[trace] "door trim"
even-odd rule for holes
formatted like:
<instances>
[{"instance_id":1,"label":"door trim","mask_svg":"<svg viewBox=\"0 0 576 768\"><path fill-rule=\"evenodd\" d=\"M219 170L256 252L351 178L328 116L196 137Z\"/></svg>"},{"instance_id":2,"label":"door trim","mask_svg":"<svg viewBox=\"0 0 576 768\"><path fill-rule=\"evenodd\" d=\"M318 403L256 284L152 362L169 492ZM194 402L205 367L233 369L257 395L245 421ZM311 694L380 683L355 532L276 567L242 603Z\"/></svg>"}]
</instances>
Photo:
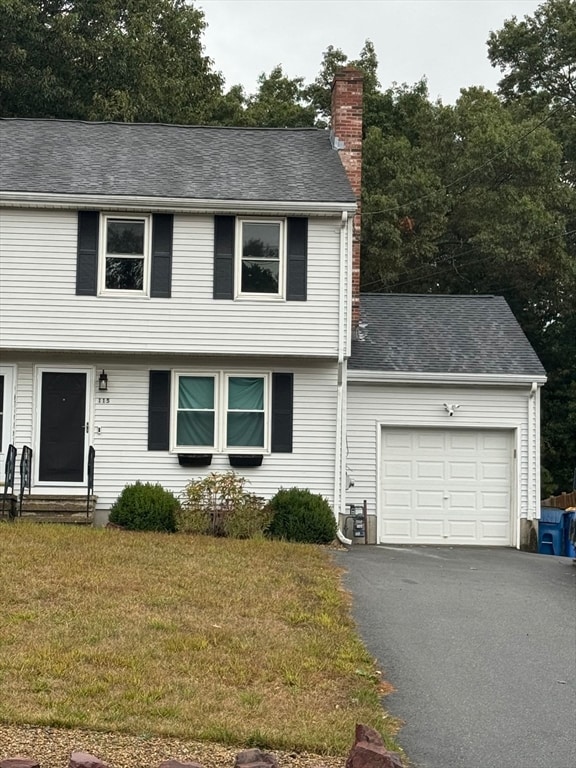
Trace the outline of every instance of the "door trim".
<instances>
[{"instance_id":1,"label":"door trim","mask_svg":"<svg viewBox=\"0 0 576 768\"><path fill-rule=\"evenodd\" d=\"M48 488L64 487L81 488L86 485L86 474L88 451L92 441L93 423L93 385L95 374L95 368L63 365L55 366L38 366L34 366L34 412L33 435L33 474L32 481L33 485ZM39 481L39 472L40 441L41 431L42 385L42 373L82 373L86 375L86 392L85 421L88 426L84 443L84 453L83 478L81 482Z\"/></svg>"},{"instance_id":2,"label":"door trim","mask_svg":"<svg viewBox=\"0 0 576 768\"><path fill-rule=\"evenodd\" d=\"M14 442L14 423L17 371L15 364L2 364L0 367L0 375L4 376L4 386L3 411L2 438L1 443L2 447L0 451L0 472L4 473L4 466L8 445Z\"/></svg>"}]
</instances>

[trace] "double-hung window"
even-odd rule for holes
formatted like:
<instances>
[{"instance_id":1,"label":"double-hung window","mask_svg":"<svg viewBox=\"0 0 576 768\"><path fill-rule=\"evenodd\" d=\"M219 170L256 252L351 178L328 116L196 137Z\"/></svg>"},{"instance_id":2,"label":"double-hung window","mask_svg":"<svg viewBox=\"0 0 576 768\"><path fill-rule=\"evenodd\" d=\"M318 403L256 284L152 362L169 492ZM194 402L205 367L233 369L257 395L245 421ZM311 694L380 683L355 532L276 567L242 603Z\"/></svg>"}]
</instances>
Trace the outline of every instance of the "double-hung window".
<instances>
[{"instance_id":1,"label":"double-hung window","mask_svg":"<svg viewBox=\"0 0 576 768\"><path fill-rule=\"evenodd\" d=\"M268 374L242 375L224 373L206 374L189 374L183 372L174 374L173 387L174 408L172 449L179 452L242 452L267 451L269 447L270 416L269 411L269 378Z\"/></svg>"},{"instance_id":2,"label":"double-hung window","mask_svg":"<svg viewBox=\"0 0 576 768\"><path fill-rule=\"evenodd\" d=\"M101 215L99 281L101 293L120 292L131 294L146 295L148 291L150 260L150 216Z\"/></svg>"},{"instance_id":3,"label":"double-hung window","mask_svg":"<svg viewBox=\"0 0 576 768\"><path fill-rule=\"evenodd\" d=\"M205 450L214 450L216 443L216 386L217 380L216 376L202 375L178 375L177 384L176 443L178 447L201 448Z\"/></svg>"},{"instance_id":4,"label":"double-hung window","mask_svg":"<svg viewBox=\"0 0 576 768\"><path fill-rule=\"evenodd\" d=\"M237 226L239 230L236 240L240 250L236 260L238 272L236 282L238 295L242 296L259 295L267 295L273 297L284 297L285 252L285 222L281 220L258 221L243 219L237 219Z\"/></svg>"},{"instance_id":5,"label":"double-hung window","mask_svg":"<svg viewBox=\"0 0 576 768\"><path fill-rule=\"evenodd\" d=\"M227 401L226 414L226 448L233 449L248 447L265 448L266 409L265 405L266 391L264 376L238 376L228 375L226 379L227 388L226 397Z\"/></svg>"}]
</instances>

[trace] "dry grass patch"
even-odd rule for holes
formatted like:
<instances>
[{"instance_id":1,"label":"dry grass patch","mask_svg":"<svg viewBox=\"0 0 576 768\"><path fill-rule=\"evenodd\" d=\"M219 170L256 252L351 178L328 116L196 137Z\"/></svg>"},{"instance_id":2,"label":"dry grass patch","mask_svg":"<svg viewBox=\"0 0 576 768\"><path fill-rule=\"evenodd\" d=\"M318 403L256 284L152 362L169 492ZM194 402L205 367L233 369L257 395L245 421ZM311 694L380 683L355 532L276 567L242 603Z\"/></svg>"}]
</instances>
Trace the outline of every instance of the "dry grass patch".
<instances>
[{"instance_id":1,"label":"dry grass patch","mask_svg":"<svg viewBox=\"0 0 576 768\"><path fill-rule=\"evenodd\" d=\"M381 688L372 660L355 633L347 598L327 552L318 547L260 540L247 541L50 526L0 524L0 722L70 727L192 739L230 744L342 754L349 748L355 722L365 722L391 738L395 725L383 712L379 703Z\"/></svg>"}]
</instances>

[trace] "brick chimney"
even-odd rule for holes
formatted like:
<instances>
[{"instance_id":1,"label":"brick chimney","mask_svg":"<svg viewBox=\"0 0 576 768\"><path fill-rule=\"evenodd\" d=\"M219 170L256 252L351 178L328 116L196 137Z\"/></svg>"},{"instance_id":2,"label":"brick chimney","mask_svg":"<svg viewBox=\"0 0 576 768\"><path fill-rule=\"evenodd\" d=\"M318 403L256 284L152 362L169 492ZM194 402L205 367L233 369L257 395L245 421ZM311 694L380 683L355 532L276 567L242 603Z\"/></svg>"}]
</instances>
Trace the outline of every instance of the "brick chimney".
<instances>
[{"instance_id":1,"label":"brick chimney","mask_svg":"<svg viewBox=\"0 0 576 768\"><path fill-rule=\"evenodd\" d=\"M362 115L363 75L361 71L353 67L346 67L335 74L332 86L331 119L331 132L335 147L339 150L339 154L357 201L357 210L353 223L353 258L352 281L352 333L356 331L359 322L360 282L361 211L362 138Z\"/></svg>"}]
</instances>

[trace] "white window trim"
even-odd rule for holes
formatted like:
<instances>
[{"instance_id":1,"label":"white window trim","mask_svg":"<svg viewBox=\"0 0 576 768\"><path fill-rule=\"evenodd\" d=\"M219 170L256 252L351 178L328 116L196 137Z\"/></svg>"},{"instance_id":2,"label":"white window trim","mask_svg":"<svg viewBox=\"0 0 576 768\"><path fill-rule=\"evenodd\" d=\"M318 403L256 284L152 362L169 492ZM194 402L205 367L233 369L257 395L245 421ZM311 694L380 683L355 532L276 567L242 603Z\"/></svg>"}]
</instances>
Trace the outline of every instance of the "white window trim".
<instances>
[{"instance_id":1,"label":"white window trim","mask_svg":"<svg viewBox=\"0 0 576 768\"><path fill-rule=\"evenodd\" d=\"M209 453L232 454L239 454L270 453L271 433L271 375L269 371L233 371L193 370L172 370L171 393L170 436L170 452L181 454L204 454ZM214 401L215 411L215 446L180 446L176 443L179 381L179 376L198 377L214 377L215 395ZM242 378L262 378L264 382L264 446L227 446L227 413L228 379L237 377Z\"/></svg>"},{"instance_id":2,"label":"white window trim","mask_svg":"<svg viewBox=\"0 0 576 768\"><path fill-rule=\"evenodd\" d=\"M151 215L130 213L132 214L104 212L100 216L98 267L98 294L108 296L133 297L148 297L150 293L151 251ZM106 288L107 231L107 223L109 219L144 221L143 290L110 289Z\"/></svg>"},{"instance_id":3,"label":"white window trim","mask_svg":"<svg viewBox=\"0 0 576 768\"><path fill-rule=\"evenodd\" d=\"M3 411L2 430L2 437L0 455L0 470L2 474L1 478L3 479L4 466L8 447L13 441L13 426L16 372L15 366L0 366L0 373L4 378L4 394L2 407Z\"/></svg>"},{"instance_id":4,"label":"white window trim","mask_svg":"<svg viewBox=\"0 0 576 768\"><path fill-rule=\"evenodd\" d=\"M235 246L234 263L235 273L234 277L235 291L235 299L248 299L262 301L272 301L285 300L287 260L287 224L285 218L267 218L237 217L235 225ZM278 293L242 292L242 240L244 223L269 225L276 224L280 225L279 240L279 266Z\"/></svg>"}]
</instances>

